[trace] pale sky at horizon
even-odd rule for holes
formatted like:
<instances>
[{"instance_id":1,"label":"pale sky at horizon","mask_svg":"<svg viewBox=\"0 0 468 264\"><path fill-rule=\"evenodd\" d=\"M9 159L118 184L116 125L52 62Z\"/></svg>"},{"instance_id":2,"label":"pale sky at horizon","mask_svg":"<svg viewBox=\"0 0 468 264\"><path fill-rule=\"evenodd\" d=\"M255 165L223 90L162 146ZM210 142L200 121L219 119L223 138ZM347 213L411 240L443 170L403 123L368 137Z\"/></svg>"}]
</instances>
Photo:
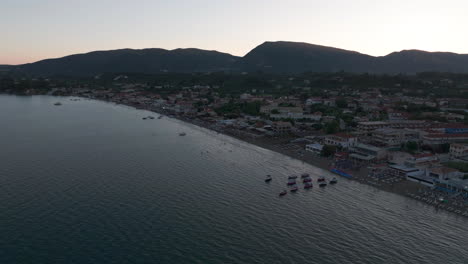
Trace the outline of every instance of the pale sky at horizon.
<instances>
[{"instance_id":1,"label":"pale sky at horizon","mask_svg":"<svg viewBox=\"0 0 468 264\"><path fill-rule=\"evenodd\" d=\"M225 52L241 56L265 41L299 41L357 51L362 53L378 56L405 49L418 49L432 51L447 51L468 54L468 35L465 30L468 20L468 1L458 0L437 1L433 0L394 0L390 1L372 0L239 0L173 0L169 1L151 0L124 1L120 0L0 0L0 64L19 64L97 50L105 50L125 48L161 48L170 49L191 47Z\"/></svg>"}]
</instances>

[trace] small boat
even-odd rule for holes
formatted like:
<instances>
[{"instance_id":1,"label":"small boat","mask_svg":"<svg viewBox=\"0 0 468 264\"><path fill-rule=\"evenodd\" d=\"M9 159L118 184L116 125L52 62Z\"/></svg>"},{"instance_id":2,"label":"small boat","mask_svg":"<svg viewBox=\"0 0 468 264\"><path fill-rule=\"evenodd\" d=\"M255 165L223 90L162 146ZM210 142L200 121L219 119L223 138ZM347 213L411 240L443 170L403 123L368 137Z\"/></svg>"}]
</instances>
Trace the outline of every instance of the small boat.
<instances>
[{"instance_id":1,"label":"small boat","mask_svg":"<svg viewBox=\"0 0 468 264\"><path fill-rule=\"evenodd\" d=\"M145 120L148 118L146 117L141 118L144 120Z\"/></svg>"},{"instance_id":2,"label":"small boat","mask_svg":"<svg viewBox=\"0 0 468 264\"><path fill-rule=\"evenodd\" d=\"M287 185L287 186L291 186L296 184L296 180L294 179L289 179Z\"/></svg>"},{"instance_id":3,"label":"small boat","mask_svg":"<svg viewBox=\"0 0 468 264\"><path fill-rule=\"evenodd\" d=\"M186 136L186 133L184 132L180 133L179 132L179 136Z\"/></svg>"},{"instance_id":4,"label":"small boat","mask_svg":"<svg viewBox=\"0 0 468 264\"><path fill-rule=\"evenodd\" d=\"M158 119L162 119L163 116L161 114L158 118Z\"/></svg>"},{"instance_id":5,"label":"small boat","mask_svg":"<svg viewBox=\"0 0 468 264\"><path fill-rule=\"evenodd\" d=\"M156 119L152 116L149 116L146 118L151 119Z\"/></svg>"},{"instance_id":6,"label":"small boat","mask_svg":"<svg viewBox=\"0 0 468 264\"><path fill-rule=\"evenodd\" d=\"M293 186L295 187L291 188L290 192L297 192L298 191L298 187L297 186Z\"/></svg>"},{"instance_id":7,"label":"small boat","mask_svg":"<svg viewBox=\"0 0 468 264\"><path fill-rule=\"evenodd\" d=\"M269 175L268 174L265 180L265 182L269 182L272 181L272 177Z\"/></svg>"},{"instance_id":8,"label":"small boat","mask_svg":"<svg viewBox=\"0 0 468 264\"><path fill-rule=\"evenodd\" d=\"M285 191L284 189L283 191L279 193L279 195L280 197L286 195L287 193L286 189Z\"/></svg>"},{"instance_id":9,"label":"small boat","mask_svg":"<svg viewBox=\"0 0 468 264\"><path fill-rule=\"evenodd\" d=\"M63 105L59 102L54 103L55 106L58 106Z\"/></svg>"},{"instance_id":10,"label":"small boat","mask_svg":"<svg viewBox=\"0 0 468 264\"><path fill-rule=\"evenodd\" d=\"M312 180L310 177L308 178L303 179L303 183L307 183L312 182Z\"/></svg>"},{"instance_id":11,"label":"small boat","mask_svg":"<svg viewBox=\"0 0 468 264\"><path fill-rule=\"evenodd\" d=\"M325 177L321 176L317 179L317 182L324 182L325 181Z\"/></svg>"},{"instance_id":12,"label":"small boat","mask_svg":"<svg viewBox=\"0 0 468 264\"><path fill-rule=\"evenodd\" d=\"M308 178L311 176L307 173L303 173L302 175L301 173L301 178L304 179L304 178Z\"/></svg>"},{"instance_id":13,"label":"small boat","mask_svg":"<svg viewBox=\"0 0 468 264\"><path fill-rule=\"evenodd\" d=\"M332 180L331 179L329 183L332 184L336 184L337 182L337 181L336 177L333 177Z\"/></svg>"},{"instance_id":14,"label":"small boat","mask_svg":"<svg viewBox=\"0 0 468 264\"><path fill-rule=\"evenodd\" d=\"M323 187L327 186L327 183L324 181L323 181L319 183L319 187Z\"/></svg>"},{"instance_id":15,"label":"small boat","mask_svg":"<svg viewBox=\"0 0 468 264\"><path fill-rule=\"evenodd\" d=\"M313 184L309 182L304 185L304 189L309 189L313 187Z\"/></svg>"},{"instance_id":16,"label":"small boat","mask_svg":"<svg viewBox=\"0 0 468 264\"><path fill-rule=\"evenodd\" d=\"M297 179L297 176L296 175L292 175L287 178L289 179Z\"/></svg>"}]
</instances>

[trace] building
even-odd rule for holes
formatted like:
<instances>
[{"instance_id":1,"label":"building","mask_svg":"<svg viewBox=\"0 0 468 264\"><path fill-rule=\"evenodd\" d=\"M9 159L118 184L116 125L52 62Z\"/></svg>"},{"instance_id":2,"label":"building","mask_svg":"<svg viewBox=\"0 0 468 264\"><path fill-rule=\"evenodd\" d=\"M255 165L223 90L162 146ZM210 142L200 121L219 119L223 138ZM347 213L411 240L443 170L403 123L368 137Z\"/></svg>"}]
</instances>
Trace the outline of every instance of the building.
<instances>
[{"instance_id":1,"label":"building","mask_svg":"<svg viewBox=\"0 0 468 264\"><path fill-rule=\"evenodd\" d=\"M396 120L394 121L375 121L363 122L359 122L357 128L360 132L367 133L371 132L377 129L386 128L390 128L401 129L406 128L411 129L424 128L428 126L429 125L426 121L422 120Z\"/></svg>"},{"instance_id":2,"label":"building","mask_svg":"<svg viewBox=\"0 0 468 264\"><path fill-rule=\"evenodd\" d=\"M419 133L416 131L408 129L381 128L374 130L373 134L372 141L380 146L399 146L403 143L410 141L415 141L419 139Z\"/></svg>"},{"instance_id":3,"label":"building","mask_svg":"<svg viewBox=\"0 0 468 264\"><path fill-rule=\"evenodd\" d=\"M357 143L357 137L350 134L341 133L337 133L337 134L327 136L323 142L327 145L340 146L343 148L349 148L355 146Z\"/></svg>"},{"instance_id":4,"label":"building","mask_svg":"<svg viewBox=\"0 0 468 264\"><path fill-rule=\"evenodd\" d=\"M316 154L321 154L322 150L324 146L320 144L316 143L314 144L309 144L305 146L305 150Z\"/></svg>"},{"instance_id":5,"label":"building","mask_svg":"<svg viewBox=\"0 0 468 264\"><path fill-rule=\"evenodd\" d=\"M280 135L289 134L291 131L292 126L290 122L285 122L280 121L276 122L273 122L271 126L273 131L276 133L274 134Z\"/></svg>"},{"instance_id":6,"label":"building","mask_svg":"<svg viewBox=\"0 0 468 264\"><path fill-rule=\"evenodd\" d=\"M405 112L388 112L388 119L393 121L394 120L407 120L409 116L409 114Z\"/></svg>"},{"instance_id":7,"label":"building","mask_svg":"<svg viewBox=\"0 0 468 264\"><path fill-rule=\"evenodd\" d=\"M436 182L445 181L446 181L450 179L455 179L459 177L459 171L455 169L447 167L442 166L440 167L432 168L428 170L427 169L428 176L434 179L436 179Z\"/></svg>"},{"instance_id":8,"label":"building","mask_svg":"<svg viewBox=\"0 0 468 264\"><path fill-rule=\"evenodd\" d=\"M424 144L429 145L439 145L447 143L452 143L459 142L468 141L468 133L444 134L435 133L433 134L427 134L422 136L422 140Z\"/></svg>"},{"instance_id":9,"label":"building","mask_svg":"<svg viewBox=\"0 0 468 264\"><path fill-rule=\"evenodd\" d=\"M359 143L352 147L352 149L353 153L349 155L350 159L351 160L356 164L368 164L385 159L387 156L387 152L385 149L370 145Z\"/></svg>"},{"instance_id":10,"label":"building","mask_svg":"<svg viewBox=\"0 0 468 264\"><path fill-rule=\"evenodd\" d=\"M463 157L468 156L468 144L462 144L454 143L450 145L450 148L449 153L451 158L459 158Z\"/></svg>"},{"instance_id":11,"label":"building","mask_svg":"<svg viewBox=\"0 0 468 264\"><path fill-rule=\"evenodd\" d=\"M415 168L424 168L431 167L439 163L439 160L437 156L431 153L421 153L423 154L419 154L413 155L405 160L404 165L408 167Z\"/></svg>"}]
</instances>

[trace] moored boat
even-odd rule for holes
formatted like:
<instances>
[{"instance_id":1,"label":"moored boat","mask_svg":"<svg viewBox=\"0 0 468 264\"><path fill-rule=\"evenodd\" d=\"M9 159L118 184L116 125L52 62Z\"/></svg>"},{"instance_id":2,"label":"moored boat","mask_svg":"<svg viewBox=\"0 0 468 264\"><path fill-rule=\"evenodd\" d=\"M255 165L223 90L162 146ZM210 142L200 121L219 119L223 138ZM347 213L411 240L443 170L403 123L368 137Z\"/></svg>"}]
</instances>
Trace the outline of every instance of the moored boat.
<instances>
[{"instance_id":1,"label":"moored boat","mask_svg":"<svg viewBox=\"0 0 468 264\"><path fill-rule=\"evenodd\" d=\"M319 183L319 187L323 187L327 186L327 185L326 181L323 181Z\"/></svg>"},{"instance_id":2,"label":"moored boat","mask_svg":"<svg viewBox=\"0 0 468 264\"><path fill-rule=\"evenodd\" d=\"M287 183L288 186L291 186L296 184L296 180L294 179L289 179Z\"/></svg>"},{"instance_id":3,"label":"moored boat","mask_svg":"<svg viewBox=\"0 0 468 264\"><path fill-rule=\"evenodd\" d=\"M298 187L296 186L295 186L291 188L290 192L297 192L298 191Z\"/></svg>"},{"instance_id":4,"label":"moored boat","mask_svg":"<svg viewBox=\"0 0 468 264\"><path fill-rule=\"evenodd\" d=\"M280 195L278 196L283 196L287 194L287 192L288 191L284 190L278 194Z\"/></svg>"},{"instance_id":5,"label":"moored boat","mask_svg":"<svg viewBox=\"0 0 468 264\"><path fill-rule=\"evenodd\" d=\"M287 178L289 179L297 179L297 176L296 175L292 175Z\"/></svg>"},{"instance_id":6,"label":"moored boat","mask_svg":"<svg viewBox=\"0 0 468 264\"><path fill-rule=\"evenodd\" d=\"M179 132L179 136L186 136L186 133L185 132L181 132L180 134Z\"/></svg>"},{"instance_id":7,"label":"moored boat","mask_svg":"<svg viewBox=\"0 0 468 264\"><path fill-rule=\"evenodd\" d=\"M332 184L336 184L337 182L337 178L335 177L333 177L330 181L329 183Z\"/></svg>"},{"instance_id":8,"label":"moored boat","mask_svg":"<svg viewBox=\"0 0 468 264\"><path fill-rule=\"evenodd\" d=\"M303 183L307 183L312 182L312 180L309 176L309 178L305 178L303 179Z\"/></svg>"},{"instance_id":9,"label":"moored boat","mask_svg":"<svg viewBox=\"0 0 468 264\"><path fill-rule=\"evenodd\" d=\"M310 182L309 182L304 185L304 189L309 189L313 187L313 184Z\"/></svg>"},{"instance_id":10,"label":"moored boat","mask_svg":"<svg viewBox=\"0 0 468 264\"><path fill-rule=\"evenodd\" d=\"M265 182L269 182L273 180L272 179L271 175L267 175L266 180L265 178Z\"/></svg>"},{"instance_id":11,"label":"moored boat","mask_svg":"<svg viewBox=\"0 0 468 264\"><path fill-rule=\"evenodd\" d=\"M325 181L325 177L324 176L320 176L317 180L317 182L324 182Z\"/></svg>"},{"instance_id":12,"label":"moored boat","mask_svg":"<svg viewBox=\"0 0 468 264\"><path fill-rule=\"evenodd\" d=\"M302 175L301 173L301 178L304 179L304 178L308 178L311 176L307 173L303 173Z\"/></svg>"}]
</instances>

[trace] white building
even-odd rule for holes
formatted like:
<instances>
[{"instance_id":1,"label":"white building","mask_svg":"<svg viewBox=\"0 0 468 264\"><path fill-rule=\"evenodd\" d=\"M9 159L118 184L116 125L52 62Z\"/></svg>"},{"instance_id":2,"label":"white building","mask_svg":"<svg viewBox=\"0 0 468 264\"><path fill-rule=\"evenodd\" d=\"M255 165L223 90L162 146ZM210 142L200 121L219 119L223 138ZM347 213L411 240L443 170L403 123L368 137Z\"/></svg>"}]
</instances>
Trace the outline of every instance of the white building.
<instances>
[{"instance_id":1,"label":"white building","mask_svg":"<svg viewBox=\"0 0 468 264\"><path fill-rule=\"evenodd\" d=\"M353 135L349 134L341 133L337 133L339 134L330 135L325 138L324 143L327 145L340 146L343 148L349 148L355 146L357 143L357 137Z\"/></svg>"}]
</instances>

